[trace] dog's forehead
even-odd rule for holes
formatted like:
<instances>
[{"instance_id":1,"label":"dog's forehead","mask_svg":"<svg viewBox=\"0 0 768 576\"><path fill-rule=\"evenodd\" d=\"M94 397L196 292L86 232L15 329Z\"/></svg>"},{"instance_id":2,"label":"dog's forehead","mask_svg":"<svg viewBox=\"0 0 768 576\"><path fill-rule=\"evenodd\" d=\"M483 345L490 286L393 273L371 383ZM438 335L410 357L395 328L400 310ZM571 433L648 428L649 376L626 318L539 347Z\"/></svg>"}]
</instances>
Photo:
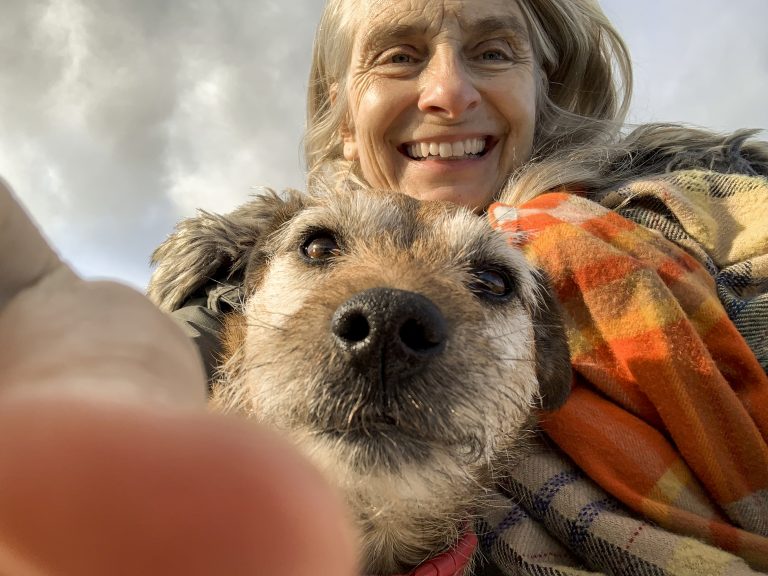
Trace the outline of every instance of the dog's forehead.
<instances>
[{"instance_id":1,"label":"dog's forehead","mask_svg":"<svg viewBox=\"0 0 768 576\"><path fill-rule=\"evenodd\" d=\"M346 238L358 240L365 240L373 238L381 238L382 233L405 242L417 233L419 203L404 195L371 190L363 192L354 191L327 195L317 198L295 217L291 223L291 228L296 231L304 229L326 229Z\"/></svg>"},{"instance_id":2,"label":"dog's forehead","mask_svg":"<svg viewBox=\"0 0 768 576\"><path fill-rule=\"evenodd\" d=\"M466 209L447 202L423 202L399 193L376 191L365 191L330 195L316 199L294 217L289 224L289 232L283 236L284 242L294 242L297 236L309 230L329 230L351 244L362 244L373 246L386 244L407 250L428 251L433 258L454 258L458 256L472 259L508 251L503 238L491 228L485 217L479 216Z\"/></svg>"},{"instance_id":3,"label":"dog's forehead","mask_svg":"<svg viewBox=\"0 0 768 576\"><path fill-rule=\"evenodd\" d=\"M502 236L492 229L486 217L478 215L470 211L447 202L423 202L419 210L420 234L416 239L416 243L421 243L433 249L453 255L461 255L473 260L494 258L500 256L505 257L510 251Z\"/></svg>"}]
</instances>

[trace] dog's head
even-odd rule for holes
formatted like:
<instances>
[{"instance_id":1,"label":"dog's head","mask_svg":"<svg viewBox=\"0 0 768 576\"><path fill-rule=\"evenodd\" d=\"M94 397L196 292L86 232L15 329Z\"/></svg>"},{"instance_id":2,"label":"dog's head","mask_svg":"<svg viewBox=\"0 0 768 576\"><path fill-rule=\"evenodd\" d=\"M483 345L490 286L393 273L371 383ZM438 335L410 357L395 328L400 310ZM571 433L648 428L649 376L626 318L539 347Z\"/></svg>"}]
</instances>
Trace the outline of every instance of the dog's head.
<instances>
[{"instance_id":1,"label":"dog's head","mask_svg":"<svg viewBox=\"0 0 768 576\"><path fill-rule=\"evenodd\" d=\"M551 409L563 403L571 384L568 352L557 308L546 283L485 219L452 204L422 203L401 194L368 191L308 196L299 194L263 196L227 217L204 216L189 221L156 253L159 264L149 292L165 309L174 309L211 276L242 273L246 296L242 311L232 314L226 328L226 358L214 400L224 410L238 410L286 432L341 488L361 522L368 571L385 572L411 566L452 541L484 493L513 460L536 407Z\"/></svg>"}]
</instances>

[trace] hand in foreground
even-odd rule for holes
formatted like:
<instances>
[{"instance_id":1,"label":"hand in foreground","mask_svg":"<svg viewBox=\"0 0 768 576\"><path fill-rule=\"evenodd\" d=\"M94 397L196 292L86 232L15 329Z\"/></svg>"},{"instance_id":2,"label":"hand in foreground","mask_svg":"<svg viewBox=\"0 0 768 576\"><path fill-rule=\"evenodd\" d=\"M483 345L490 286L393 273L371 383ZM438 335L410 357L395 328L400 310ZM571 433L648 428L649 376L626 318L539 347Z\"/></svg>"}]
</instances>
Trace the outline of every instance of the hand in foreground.
<instances>
[{"instance_id":1,"label":"hand in foreground","mask_svg":"<svg viewBox=\"0 0 768 576\"><path fill-rule=\"evenodd\" d=\"M198 576L354 574L352 538L337 499L315 471L281 440L252 424L205 413L205 379L194 349L173 323L138 293L114 283L81 281L54 255L0 179L0 574L18 576Z\"/></svg>"}]
</instances>

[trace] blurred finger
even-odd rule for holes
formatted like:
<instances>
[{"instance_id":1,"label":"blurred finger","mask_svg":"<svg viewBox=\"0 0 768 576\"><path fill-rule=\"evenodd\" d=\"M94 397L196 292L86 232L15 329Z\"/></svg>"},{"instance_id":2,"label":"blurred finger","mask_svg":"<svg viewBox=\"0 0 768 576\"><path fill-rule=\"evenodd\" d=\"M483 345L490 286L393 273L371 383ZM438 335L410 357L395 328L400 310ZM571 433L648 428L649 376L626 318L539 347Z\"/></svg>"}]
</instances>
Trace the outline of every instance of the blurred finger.
<instances>
[{"instance_id":1,"label":"blurred finger","mask_svg":"<svg viewBox=\"0 0 768 576\"><path fill-rule=\"evenodd\" d=\"M63 265L56 254L49 246L24 210L13 195L7 183L0 177L0 271L0 311L6 303L22 290L28 287Z\"/></svg>"},{"instance_id":2,"label":"blurred finger","mask_svg":"<svg viewBox=\"0 0 768 576\"><path fill-rule=\"evenodd\" d=\"M130 288L111 282L86 282L57 271L17 295L0 313L0 391L6 396L10 394L36 395L50 393L73 393L92 398L101 397L129 402L203 408L206 401L206 379L200 358L194 345L171 319L156 308L146 297Z\"/></svg>"},{"instance_id":3,"label":"blurred finger","mask_svg":"<svg viewBox=\"0 0 768 576\"><path fill-rule=\"evenodd\" d=\"M252 424L204 414L178 414L174 417L113 406L90 407L86 404L17 402L0 406L0 539L16 566L26 566L29 573L62 576L142 575L229 576L278 575L285 576L354 575L352 537L337 499L315 471L281 441ZM0 562L10 562L8 553L0 555ZM8 567L0 564L0 573L10 573Z\"/></svg>"},{"instance_id":4,"label":"blurred finger","mask_svg":"<svg viewBox=\"0 0 768 576\"><path fill-rule=\"evenodd\" d=\"M205 406L206 384L201 362L195 347L169 318L160 312L142 295L127 287L111 282L87 282L80 279L58 258L12 194L7 184L0 179L0 331L0 392L32 394L50 390L82 393L88 396L101 395L116 399L169 403L178 406Z\"/></svg>"}]
</instances>

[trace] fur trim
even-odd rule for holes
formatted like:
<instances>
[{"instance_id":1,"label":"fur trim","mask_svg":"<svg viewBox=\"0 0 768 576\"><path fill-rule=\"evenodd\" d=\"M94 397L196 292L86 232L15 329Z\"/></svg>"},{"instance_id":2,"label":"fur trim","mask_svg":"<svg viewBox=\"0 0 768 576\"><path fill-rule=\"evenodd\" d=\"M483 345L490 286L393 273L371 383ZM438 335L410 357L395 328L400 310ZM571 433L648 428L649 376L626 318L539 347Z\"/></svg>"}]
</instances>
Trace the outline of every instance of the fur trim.
<instances>
[{"instance_id":1,"label":"fur trim","mask_svg":"<svg viewBox=\"0 0 768 576\"><path fill-rule=\"evenodd\" d=\"M184 220L177 225L176 230L153 254L151 262L156 268L151 278L147 292L150 299L163 310L170 312L181 307L187 299L209 282L223 281L244 273L257 243L291 217L304 203L302 194L294 190L285 191L284 197L268 189L264 194L226 215L218 215L202 211L195 217Z\"/></svg>"}]
</instances>

